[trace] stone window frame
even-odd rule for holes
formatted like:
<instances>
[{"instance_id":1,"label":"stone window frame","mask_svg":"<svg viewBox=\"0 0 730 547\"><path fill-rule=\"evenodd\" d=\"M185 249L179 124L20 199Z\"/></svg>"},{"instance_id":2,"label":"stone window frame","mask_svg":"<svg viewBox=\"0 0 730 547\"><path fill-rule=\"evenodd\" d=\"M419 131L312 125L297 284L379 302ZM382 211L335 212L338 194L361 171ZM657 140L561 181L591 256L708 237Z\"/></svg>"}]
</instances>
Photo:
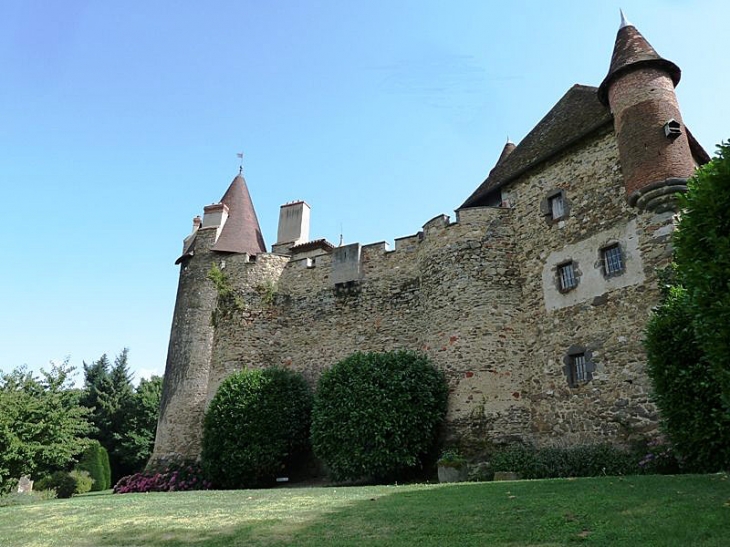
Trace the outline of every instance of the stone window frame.
<instances>
[{"instance_id":1,"label":"stone window frame","mask_svg":"<svg viewBox=\"0 0 730 547\"><path fill-rule=\"evenodd\" d=\"M624 247L619 241L610 241L599 248L598 254L599 256L598 261L598 265L604 278L607 279L623 275L626 271L626 255ZM618 258L620 262L620 269L610 271L607 267L606 252L613 249L618 249Z\"/></svg>"},{"instance_id":2,"label":"stone window frame","mask_svg":"<svg viewBox=\"0 0 730 547\"><path fill-rule=\"evenodd\" d=\"M574 290L579 286L582 273L579 268L578 262L572 259L569 259L558 263L555 268L556 275L555 276L556 288L561 294L565 294ZM562 274L564 268L569 266L572 266L572 273L571 277L574 283L569 287L564 287L563 282L564 278Z\"/></svg>"},{"instance_id":3,"label":"stone window frame","mask_svg":"<svg viewBox=\"0 0 730 547\"><path fill-rule=\"evenodd\" d=\"M593 358L593 352L583 345L575 344L569 347L563 358L563 372L570 388L576 388L586 384L593 380L593 374L596 368ZM583 360L583 367L585 378L578 381L576 377L577 373L575 368L582 356Z\"/></svg>"},{"instance_id":4,"label":"stone window frame","mask_svg":"<svg viewBox=\"0 0 730 547\"><path fill-rule=\"evenodd\" d=\"M571 204L567 197L565 190L560 188L554 188L546 193L540 204L540 212L545 218L548 224L553 224L566 219L570 216L571 208ZM553 202L556 198L560 198L562 200L563 214L557 217L553 216Z\"/></svg>"}]
</instances>

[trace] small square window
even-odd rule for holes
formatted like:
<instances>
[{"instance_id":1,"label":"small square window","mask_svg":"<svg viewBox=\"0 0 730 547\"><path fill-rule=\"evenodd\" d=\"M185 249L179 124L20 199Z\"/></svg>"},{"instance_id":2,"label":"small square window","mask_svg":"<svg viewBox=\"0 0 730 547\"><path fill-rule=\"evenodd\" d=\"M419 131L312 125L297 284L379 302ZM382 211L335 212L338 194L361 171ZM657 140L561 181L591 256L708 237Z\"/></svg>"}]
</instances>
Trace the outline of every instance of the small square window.
<instances>
[{"instance_id":1,"label":"small square window","mask_svg":"<svg viewBox=\"0 0 730 547\"><path fill-rule=\"evenodd\" d=\"M577 286L577 280L574 262L569 262L558 266L558 277L561 291L567 291L571 290Z\"/></svg>"},{"instance_id":2,"label":"small square window","mask_svg":"<svg viewBox=\"0 0 730 547\"><path fill-rule=\"evenodd\" d=\"M615 244L610 246L606 247L601 250L601 254L605 276L607 277L617 275L624 271L624 263L619 244Z\"/></svg>"},{"instance_id":3,"label":"small square window","mask_svg":"<svg viewBox=\"0 0 730 547\"><path fill-rule=\"evenodd\" d=\"M549 204L550 212L552 219L559 219L565 216L565 205L564 198L562 192L549 198Z\"/></svg>"},{"instance_id":4,"label":"small square window","mask_svg":"<svg viewBox=\"0 0 730 547\"><path fill-rule=\"evenodd\" d=\"M575 385L587 382L589 380L586 365L586 358L585 353L570 355L570 365L571 385Z\"/></svg>"}]
</instances>

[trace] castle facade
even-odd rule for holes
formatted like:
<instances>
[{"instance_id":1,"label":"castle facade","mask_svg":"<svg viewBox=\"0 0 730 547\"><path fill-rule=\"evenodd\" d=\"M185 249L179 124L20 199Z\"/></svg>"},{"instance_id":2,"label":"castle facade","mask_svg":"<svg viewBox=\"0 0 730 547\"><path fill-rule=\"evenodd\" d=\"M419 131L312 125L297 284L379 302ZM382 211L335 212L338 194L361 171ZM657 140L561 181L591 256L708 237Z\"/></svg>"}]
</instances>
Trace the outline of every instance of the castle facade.
<instances>
[{"instance_id":1,"label":"castle facade","mask_svg":"<svg viewBox=\"0 0 730 547\"><path fill-rule=\"evenodd\" d=\"M267 253L246 183L239 173L219 203L206 207L202 221L198 216L178 262L181 267L153 459L199 457L205 408L224 378L238 370L278 365L299 370L314 384L321 371L356 351L414 350L427 354L446 375L450 388L447 435L465 442L524 440L538 444L607 442L621 444L656 431L658 415L651 401L642 341L646 321L660 297L656 271L669 264L676 209L674 199L698 165L710 159L683 123L674 90L681 76L677 65L659 56L634 26L622 19L607 76L598 88L575 84L519 144L508 143L487 178L457 210L454 219L442 214L426 222L417 234L397 239L392 250L384 243L335 246L322 239L309 240L309 206L301 201L281 207L277 243ZM210 277L213 268L232 293L222 297Z\"/></svg>"}]
</instances>

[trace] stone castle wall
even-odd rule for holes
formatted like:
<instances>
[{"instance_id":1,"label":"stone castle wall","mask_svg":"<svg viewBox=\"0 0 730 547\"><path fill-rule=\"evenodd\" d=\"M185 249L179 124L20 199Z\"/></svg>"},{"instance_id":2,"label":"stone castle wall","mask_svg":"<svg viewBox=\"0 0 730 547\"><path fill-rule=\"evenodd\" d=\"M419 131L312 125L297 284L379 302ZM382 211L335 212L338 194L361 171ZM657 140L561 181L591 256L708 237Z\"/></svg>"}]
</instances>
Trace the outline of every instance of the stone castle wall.
<instances>
[{"instance_id":1,"label":"stone castle wall","mask_svg":"<svg viewBox=\"0 0 730 547\"><path fill-rule=\"evenodd\" d=\"M228 258L225 268L234 284L242 289L249 306L216 329L209 388L210 397L224 377L240 368L281 365L301 371L312 384L323 370L356 351L417 350L428 354L446 374L451 389L449 420L453 423L468 422L489 403L492 418L501 435L516 435L526 429L529 413L520 394L524 378L516 367L518 351L515 319L519 295L508 209L485 208L463 211L458 223L449 224L446 218L438 217L424 227L423 234L399 240L395 251L386 251L383 243L361 248L362 280L336 287L330 282L332 254L316 257L315 267L306 267L306 260L298 261L270 255L259 256L255 262L234 267ZM262 288L268 281L250 280L253 270L273 273L269 283L275 283L274 297L267 302ZM286 263L277 279L274 266Z\"/></svg>"},{"instance_id":2,"label":"stone castle wall","mask_svg":"<svg viewBox=\"0 0 730 547\"><path fill-rule=\"evenodd\" d=\"M651 309L660 299L654 270L666 265L671 255L669 238L673 224L672 214L655 215L638 212L627 205L615 136L612 130L606 128L595 136L568 149L535 172L527 173L507 189L513 206L515 243L523 258L519 264L522 283L522 305L521 328L526 342L523 349L529 371L528 390L531 430L540 442L626 442L632 435L653 431L656 426L656 410L648 400L649 382L644 370L645 356L641 343L644 328ZM568 384L565 367L570 349L576 347L585 349L595 368L591 382L575 387ZM568 217L554 223L536 207L552 189L561 188L570 207ZM620 243L626 267L622 276L604 278L600 249L612 243ZM571 259L577 262L581 277L577 288L562 295L557 288L557 266Z\"/></svg>"},{"instance_id":3,"label":"stone castle wall","mask_svg":"<svg viewBox=\"0 0 730 547\"><path fill-rule=\"evenodd\" d=\"M207 390L209 400L225 376L239 369L281 365L300 371L313 385L321 371L356 351L418 350L425 353L445 372L450 385L449 434L496 441L518 437L543 444L559 442L626 442L633 434L651 432L656 426L655 408L649 403L641 338L650 309L659 301L654 270L668 261L672 216L640 213L627 206L614 132L608 126L504 187L503 195L511 207L461 209L454 224L442 215L428 222L419 234L396 240L396 250L388 251L383 243L347 249L360 252L360 260L344 271L337 252L299 259L263 253L252 262L246 255L217 255L223 270L241 294L246 306L227 315L216 327ZM575 348L584 351L593 370L590 382L571 388L566 376L566 363ZM614 242L620 244L627 268L621 276L604 278L599 249ZM557 288L556 267L567 259L580 265L579 287L563 295ZM568 216L556 221L544 213L546 196L561 189L570 209Z\"/></svg>"}]
</instances>

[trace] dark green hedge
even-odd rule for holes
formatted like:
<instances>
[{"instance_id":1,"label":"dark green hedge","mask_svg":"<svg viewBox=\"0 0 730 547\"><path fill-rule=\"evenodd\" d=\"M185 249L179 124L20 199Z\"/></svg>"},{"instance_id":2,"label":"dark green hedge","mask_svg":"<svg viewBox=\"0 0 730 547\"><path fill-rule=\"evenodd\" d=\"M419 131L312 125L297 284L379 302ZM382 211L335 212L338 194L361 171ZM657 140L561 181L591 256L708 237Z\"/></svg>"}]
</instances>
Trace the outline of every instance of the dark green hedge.
<instances>
[{"instance_id":1,"label":"dark green hedge","mask_svg":"<svg viewBox=\"0 0 730 547\"><path fill-rule=\"evenodd\" d=\"M581 445L569 448L549 447L538 449L529 445L515 444L501 448L493 453L490 458L490 466L493 471L511 471L519 474L521 478L529 479L580 477L638 474L644 471L639 465L638 454L606 444L592 445Z\"/></svg>"},{"instance_id":2,"label":"dark green hedge","mask_svg":"<svg viewBox=\"0 0 730 547\"><path fill-rule=\"evenodd\" d=\"M87 471L94 481L91 491L101 491L111 488L111 472L108 454L98 441L93 440L83 454L76 468L80 470Z\"/></svg>"},{"instance_id":3,"label":"dark green hedge","mask_svg":"<svg viewBox=\"0 0 730 547\"><path fill-rule=\"evenodd\" d=\"M730 465L730 417L722 400L722 390L714 369L696 338L693 316L687 291L680 287L672 287L664 303L655 312L647 326L645 344L648 356L647 371L653 386L653 399L660 411L664 431L688 470L699 471L716 471Z\"/></svg>"},{"instance_id":4,"label":"dark green hedge","mask_svg":"<svg viewBox=\"0 0 730 547\"><path fill-rule=\"evenodd\" d=\"M427 357L411 352L400 351L387 353L355 353L322 374L316 391L312 417L312 445L316 456L323 460L335 480L394 480L406 473L421 466L426 455L434 449L447 407L448 388L443 374L434 367Z\"/></svg>"},{"instance_id":5,"label":"dark green hedge","mask_svg":"<svg viewBox=\"0 0 730 547\"><path fill-rule=\"evenodd\" d=\"M697 171L688 183L688 192L679 198L683 212L674 238L676 278L663 303L655 313L648 326L645 341L648 357L648 372L653 382L654 398L661 412L664 430L689 471L716 471L730 468L730 146L726 143L719 147L719 155Z\"/></svg>"},{"instance_id":6,"label":"dark green hedge","mask_svg":"<svg viewBox=\"0 0 730 547\"><path fill-rule=\"evenodd\" d=\"M289 467L307 451L312 398L310 390L302 376L289 370L273 367L260 370L244 371L230 376L222 383L211 402L205 416L202 454L201 459L206 476L219 488L238 488L267 486L274 482L277 476L288 474Z\"/></svg>"},{"instance_id":7,"label":"dark green hedge","mask_svg":"<svg viewBox=\"0 0 730 547\"><path fill-rule=\"evenodd\" d=\"M63 471L58 471L48 476L41 479L34 485L36 490L54 490L58 498L69 498L76 494L82 494L90 491L92 487L92 479L88 472L76 470L71 472Z\"/></svg>"}]
</instances>

